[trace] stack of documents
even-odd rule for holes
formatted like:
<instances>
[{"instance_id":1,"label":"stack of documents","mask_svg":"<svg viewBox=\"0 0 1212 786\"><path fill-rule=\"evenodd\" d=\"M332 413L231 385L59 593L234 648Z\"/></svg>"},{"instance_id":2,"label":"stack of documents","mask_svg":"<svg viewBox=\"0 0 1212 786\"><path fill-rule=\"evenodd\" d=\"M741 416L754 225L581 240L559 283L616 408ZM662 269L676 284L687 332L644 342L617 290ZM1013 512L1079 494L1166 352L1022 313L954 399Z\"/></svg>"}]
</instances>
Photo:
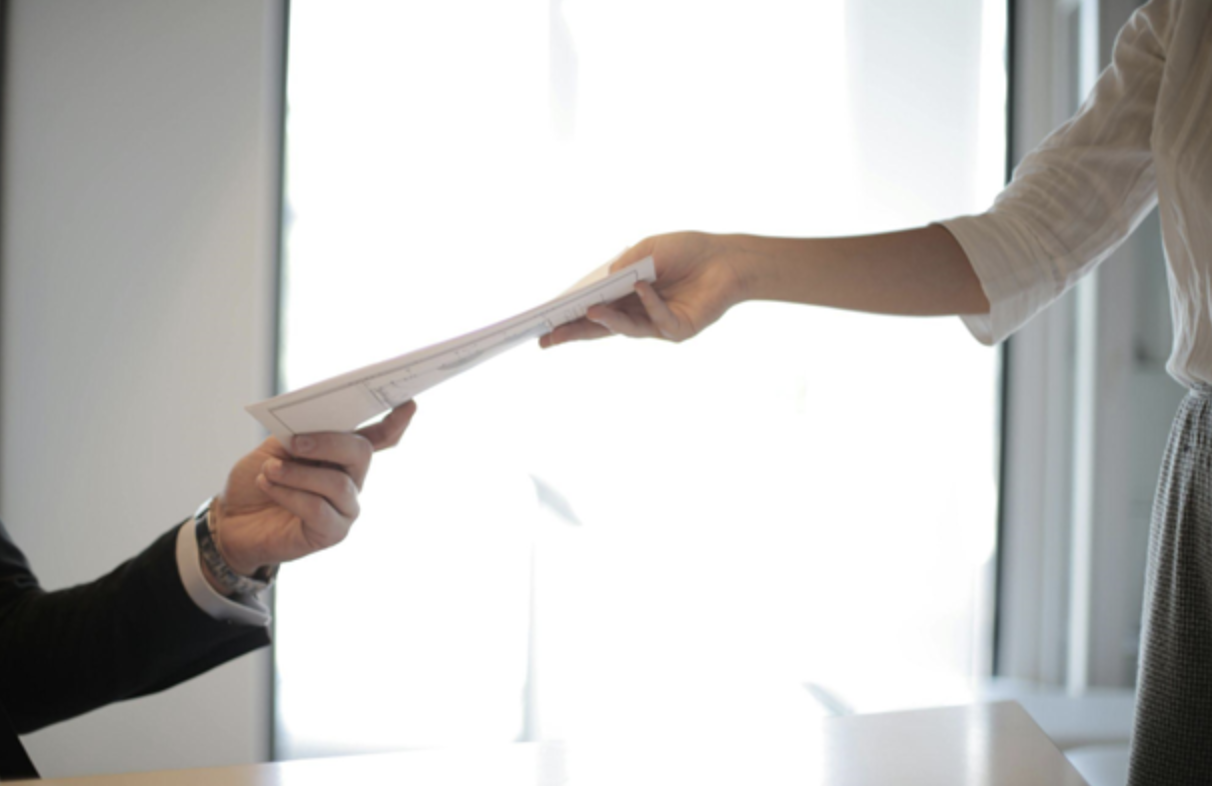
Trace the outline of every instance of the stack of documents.
<instances>
[{"instance_id":1,"label":"stack of documents","mask_svg":"<svg viewBox=\"0 0 1212 786\"><path fill-rule=\"evenodd\" d=\"M655 281L653 259L648 257L611 275L605 266L556 299L511 318L467 334L395 358L370 365L246 407L248 411L284 444L294 434L321 431L350 431L421 393L522 343L547 334L560 325L580 319L592 305L609 303L631 294L639 281Z\"/></svg>"}]
</instances>

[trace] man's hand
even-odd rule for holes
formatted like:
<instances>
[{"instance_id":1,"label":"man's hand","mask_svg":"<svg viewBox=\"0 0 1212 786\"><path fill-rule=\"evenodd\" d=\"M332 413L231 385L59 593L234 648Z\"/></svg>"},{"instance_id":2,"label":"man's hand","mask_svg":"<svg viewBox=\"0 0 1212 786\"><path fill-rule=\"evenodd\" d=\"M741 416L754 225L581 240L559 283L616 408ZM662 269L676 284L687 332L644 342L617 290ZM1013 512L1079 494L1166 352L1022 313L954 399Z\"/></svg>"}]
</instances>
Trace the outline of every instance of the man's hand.
<instances>
[{"instance_id":1,"label":"man's hand","mask_svg":"<svg viewBox=\"0 0 1212 786\"><path fill-rule=\"evenodd\" d=\"M635 294L607 306L597 305L590 308L585 318L561 326L540 339L540 346L544 348L571 341L594 339L616 334L634 337L652 337L681 342L692 337L719 319L725 311L745 298L746 278L741 254L732 248L727 237L691 232L683 232L647 238L623 253L611 266L612 273L649 255L653 256L656 278L655 283L639 282Z\"/></svg>"},{"instance_id":2,"label":"man's hand","mask_svg":"<svg viewBox=\"0 0 1212 786\"><path fill-rule=\"evenodd\" d=\"M212 508L212 522L218 548L230 567L238 574L249 576L259 568L294 560L342 542L359 513L358 495L363 485L373 453L397 445L417 408L412 400L389 413L382 421L354 433L319 433L295 436L287 447L272 436L238 462L228 477L226 487ZM212 586L219 587L209 572L205 571Z\"/></svg>"}]
</instances>

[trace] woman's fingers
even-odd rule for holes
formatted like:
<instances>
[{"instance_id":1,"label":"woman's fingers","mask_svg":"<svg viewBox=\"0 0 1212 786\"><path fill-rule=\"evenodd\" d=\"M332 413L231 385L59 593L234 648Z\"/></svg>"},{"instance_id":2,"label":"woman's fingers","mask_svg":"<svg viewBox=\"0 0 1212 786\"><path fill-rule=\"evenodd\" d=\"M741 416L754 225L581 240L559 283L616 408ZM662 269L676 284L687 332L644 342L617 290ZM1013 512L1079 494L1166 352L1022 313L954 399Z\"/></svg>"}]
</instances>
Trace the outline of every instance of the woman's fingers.
<instances>
[{"instance_id":1,"label":"woman's fingers","mask_svg":"<svg viewBox=\"0 0 1212 786\"><path fill-rule=\"evenodd\" d=\"M591 340L613 335L609 329L592 321L583 318L560 326L540 338L539 342L540 348L547 348L571 341Z\"/></svg>"},{"instance_id":2,"label":"woman's fingers","mask_svg":"<svg viewBox=\"0 0 1212 786\"><path fill-rule=\"evenodd\" d=\"M680 341L690 337L690 332L687 325L672 311L668 304L656 292L650 283L645 281L641 281L636 284L636 292L650 320L664 338L674 341Z\"/></svg>"},{"instance_id":3,"label":"woman's fingers","mask_svg":"<svg viewBox=\"0 0 1212 786\"><path fill-rule=\"evenodd\" d=\"M642 313L633 313L626 310L600 305L595 305L588 310L587 319L604 327L613 333L633 337L650 337L656 334L655 329L646 315Z\"/></svg>"},{"instance_id":4,"label":"woman's fingers","mask_svg":"<svg viewBox=\"0 0 1212 786\"><path fill-rule=\"evenodd\" d=\"M540 347L545 348L572 341L597 339L616 334L637 338L646 337L661 337L679 342L693 335L693 327L684 319L677 315L648 282L639 282L636 286L637 300L628 299L612 305L595 305L589 309L585 318L560 326L540 339Z\"/></svg>"},{"instance_id":5,"label":"woman's fingers","mask_svg":"<svg viewBox=\"0 0 1212 786\"><path fill-rule=\"evenodd\" d=\"M609 269L612 274L652 254L655 243L655 237L648 237L623 251L611 264Z\"/></svg>"},{"instance_id":6,"label":"woman's fingers","mask_svg":"<svg viewBox=\"0 0 1212 786\"><path fill-rule=\"evenodd\" d=\"M632 337L657 337L663 335L647 312L647 304L643 304L636 298L630 296L609 305L596 305L590 308L586 317L557 327L550 333L539 338L539 346L544 349L568 342L597 339L617 334ZM609 265L609 272L614 273L654 253L658 237L648 237L621 252Z\"/></svg>"},{"instance_id":7,"label":"woman's fingers","mask_svg":"<svg viewBox=\"0 0 1212 786\"><path fill-rule=\"evenodd\" d=\"M359 515L358 489L351 477L342 470L326 466L319 466L293 461L270 459L262 466L262 475L272 484L317 496L325 500L340 514L351 521Z\"/></svg>"}]
</instances>

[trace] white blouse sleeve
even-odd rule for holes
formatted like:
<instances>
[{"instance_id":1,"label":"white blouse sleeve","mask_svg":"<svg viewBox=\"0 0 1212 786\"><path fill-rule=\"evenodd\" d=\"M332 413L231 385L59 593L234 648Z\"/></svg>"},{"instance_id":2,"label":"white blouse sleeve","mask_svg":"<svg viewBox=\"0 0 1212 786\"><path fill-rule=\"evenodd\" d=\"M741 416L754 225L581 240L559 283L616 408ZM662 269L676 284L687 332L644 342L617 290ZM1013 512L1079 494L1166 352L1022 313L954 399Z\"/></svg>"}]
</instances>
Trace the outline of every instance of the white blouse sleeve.
<instances>
[{"instance_id":1,"label":"white blouse sleeve","mask_svg":"<svg viewBox=\"0 0 1212 786\"><path fill-rule=\"evenodd\" d=\"M963 320L978 341L991 345L1006 338L1114 251L1156 204L1156 180L1151 145L1155 104L1161 82L1172 10L1170 0L1154 0L1136 11L1117 37L1110 64L1076 115L1049 135L1038 148L1024 158L988 213L941 222L964 248L992 307L989 315L964 315Z\"/></svg>"}]
</instances>

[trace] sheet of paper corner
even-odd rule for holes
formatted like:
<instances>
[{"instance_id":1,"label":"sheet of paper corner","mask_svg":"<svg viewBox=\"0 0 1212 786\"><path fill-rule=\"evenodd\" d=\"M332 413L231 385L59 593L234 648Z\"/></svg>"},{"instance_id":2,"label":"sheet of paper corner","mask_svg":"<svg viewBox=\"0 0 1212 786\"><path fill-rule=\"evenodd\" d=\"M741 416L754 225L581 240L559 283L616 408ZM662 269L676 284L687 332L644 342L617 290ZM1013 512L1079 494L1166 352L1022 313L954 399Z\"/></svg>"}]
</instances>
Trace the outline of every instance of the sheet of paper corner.
<instances>
[{"instance_id":1,"label":"sheet of paper corner","mask_svg":"<svg viewBox=\"0 0 1212 786\"><path fill-rule=\"evenodd\" d=\"M319 431L351 431L417 395L513 347L538 338L558 326L584 316L590 305L612 302L631 293L639 280L654 281L655 273L651 256L609 275L609 261L554 299L514 317L458 337L333 377L245 407L247 411L283 443L295 434Z\"/></svg>"}]
</instances>

